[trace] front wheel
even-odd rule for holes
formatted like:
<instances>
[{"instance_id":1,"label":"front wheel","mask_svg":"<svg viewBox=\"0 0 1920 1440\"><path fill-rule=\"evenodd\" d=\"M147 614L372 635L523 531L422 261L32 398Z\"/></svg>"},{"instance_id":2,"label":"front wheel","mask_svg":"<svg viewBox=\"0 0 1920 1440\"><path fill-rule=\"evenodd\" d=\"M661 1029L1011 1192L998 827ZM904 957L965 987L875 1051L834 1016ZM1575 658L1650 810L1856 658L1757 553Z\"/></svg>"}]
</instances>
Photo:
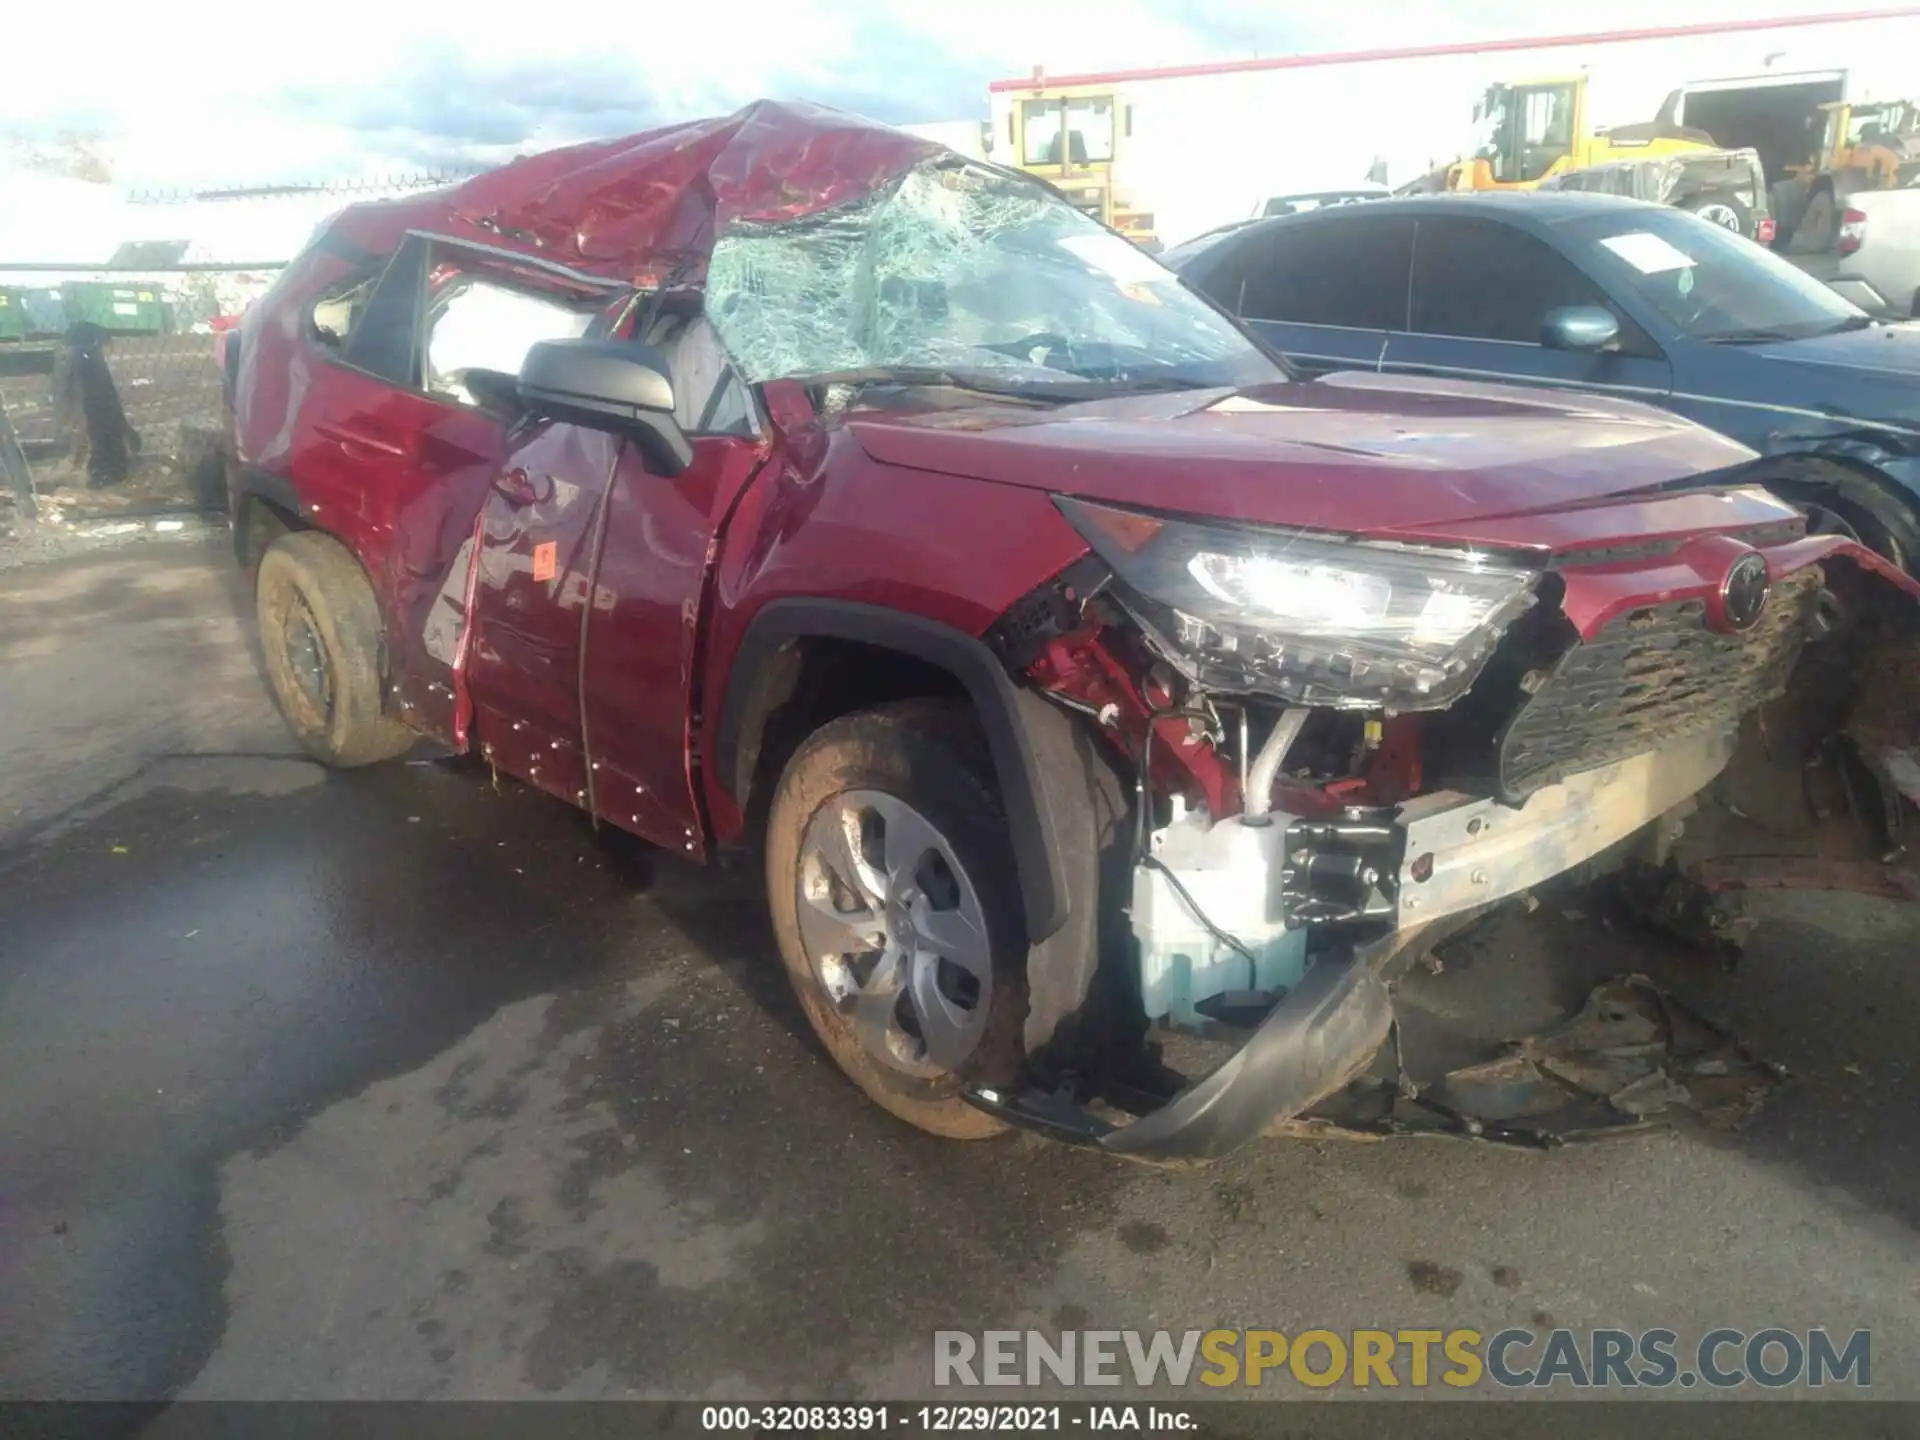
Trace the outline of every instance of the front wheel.
<instances>
[{"instance_id":1,"label":"front wheel","mask_svg":"<svg viewBox=\"0 0 1920 1440\"><path fill-rule=\"evenodd\" d=\"M1878 487L1844 465L1815 456L1774 458L1757 464L1751 477L1803 511L1809 535L1837 535L1870 549L1910 575L1920 573L1920 515L1900 502L1887 487Z\"/></svg>"},{"instance_id":2,"label":"front wheel","mask_svg":"<svg viewBox=\"0 0 1920 1440\"><path fill-rule=\"evenodd\" d=\"M410 748L417 736L384 710L380 660L383 632L378 602L363 571L346 548L328 535L307 531L281 535L261 558L255 587L260 642L270 687L288 727L304 750L328 766L347 768L396 757Z\"/></svg>"},{"instance_id":3,"label":"front wheel","mask_svg":"<svg viewBox=\"0 0 1920 1440\"><path fill-rule=\"evenodd\" d=\"M1024 915L1004 817L980 733L964 706L916 700L844 717L816 731L787 765L770 810L765 853L769 901L782 960L807 1019L835 1062L873 1101L922 1130L948 1138L982 1140L1007 1127L966 1102L960 1093L969 1083L1011 1085L1023 1066L1022 1030L1027 1010Z\"/></svg>"}]
</instances>

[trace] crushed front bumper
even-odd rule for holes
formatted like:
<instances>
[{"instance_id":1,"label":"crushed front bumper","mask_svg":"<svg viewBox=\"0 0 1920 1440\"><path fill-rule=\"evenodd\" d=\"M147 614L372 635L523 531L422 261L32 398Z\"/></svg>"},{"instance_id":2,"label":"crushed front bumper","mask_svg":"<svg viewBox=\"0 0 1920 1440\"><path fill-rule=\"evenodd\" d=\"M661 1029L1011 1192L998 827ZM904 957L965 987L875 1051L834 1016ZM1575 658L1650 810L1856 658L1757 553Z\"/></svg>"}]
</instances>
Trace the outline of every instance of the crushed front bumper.
<instances>
[{"instance_id":1,"label":"crushed front bumper","mask_svg":"<svg viewBox=\"0 0 1920 1440\"><path fill-rule=\"evenodd\" d=\"M1312 967L1302 981L1281 1000L1241 1050L1165 1106L1100 1138L1100 1147L1116 1154L1168 1163L1217 1159L1262 1134L1277 1120L1299 1114L1342 1086L1369 1062L1386 1040L1393 1020L1392 1001L1378 964L1356 953L1343 961L1328 961Z\"/></svg>"},{"instance_id":2,"label":"crushed front bumper","mask_svg":"<svg viewBox=\"0 0 1920 1440\"><path fill-rule=\"evenodd\" d=\"M1310 1110L1367 1068L1393 1031L1393 964L1492 906L1602 858L1650 830L1656 866L1681 865L1675 841L1720 831L1723 814L1752 829L1760 792L1807 809L1808 740L1848 744L1886 772L1889 812L1920 797L1920 584L1848 542L1810 537L1762 551L1784 596L1776 619L1802 618L1821 644L1784 656L1785 673L1707 672L1710 654L1669 684L1668 671L1617 667L1653 699L1630 694L1634 714L1659 721L1604 736L1624 758L1586 770L1551 752L1501 798L1437 791L1386 810L1269 823L1176 812L1136 876L1132 909L1145 1015L1183 1019L1215 997L1230 1011L1280 994L1239 1049L1199 1077L1161 1072L1147 1088L1110 1087L1106 1098L1137 1119L1116 1125L1065 1092L979 1090L967 1097L980 1108L1026 1128L1144 1161L1176 1164L1212 1160ZM1653 595L1660 606L1699 603L1692 630L1718 631L1714 604L1746 549L1713 537L1647 561L1606 562L1567 572L1562 610L1594 651L1618 625L1656 648L1712 646L1641 603ZM1602 699L1609 692L1590 666L1570 669L1571 680ZM1305 927L1321 940L1311 957L1281 943ZM1756 756L1764 761L1761 792L1748 783ZM1831 811L1813 803L1809 814L1822 825ZM1698 811L1684 838L1675 822ZM1837 593L1807 592L1823 579ZM1277 985L1262 978L1292 967Z\"/></svg>"},{"instance_id":3,"label":"crushed front bumper","mask_svg":"<svg viewBox=\"0 0 1920 1440\"><path fill-rule=\"evenodd\" d=\"M1393 1016L1391 998L1377 957L1358 954L1317 965L1274 1008L1248 1042L1221 1065L1161 1107L1126 1125L1112 1125L1063 1095L978 1088L965 1093L970 1104L1007 1122L1061 1140L1152 1163L1175 1165L1216 1160L1266 1131L1274 1122L1303 1111L1343 1085L1372 1059L1388 1036Z\"/></svg>"},{"instance_id":4,"label":"crushed front bumper","mask_svg":"<svg viewBox=\"0 0 1920 1440\"><path fill-rule=\"evenodd\" d=\"M968 1095L974 1105L1011 1123L1143 1161L1174 1164L1214 1160L1317 1104L1362 1071L1386 1042L1394 1018L1386 968L1411 942L1440 922L1475 912L1561 874L1628 838L1702 789L1724 768L1734 749L1733 736L1711 731L1660 754L1639 756L1537 791L1518 809L1456 794L1434 794L1406 807L1397 928L1378 940L1318 960L1276 1004L1240 1050L1164 1104L1126 1125L1112 1125L1060 1097L984 1089ZM1278 881L1273 875L1248 875L1244 882L1265 892Z\"/></svg>"}]
</instances>

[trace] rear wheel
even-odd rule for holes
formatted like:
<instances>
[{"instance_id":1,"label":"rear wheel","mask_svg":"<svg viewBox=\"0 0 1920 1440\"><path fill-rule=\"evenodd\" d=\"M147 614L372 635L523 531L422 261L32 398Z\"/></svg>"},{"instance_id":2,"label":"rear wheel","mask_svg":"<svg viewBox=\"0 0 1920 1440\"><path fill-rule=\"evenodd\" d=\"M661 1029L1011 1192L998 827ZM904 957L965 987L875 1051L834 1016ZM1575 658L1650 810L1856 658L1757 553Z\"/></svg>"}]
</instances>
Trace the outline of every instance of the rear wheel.
<instances>
[{"instance_id":1,"label":"rear wheel","mask_svg":"<svg viewBox=\"0 0 1920 1440\"><path fill-rule=\"evenodd\" d=\"M769 813L766 848L769 901L782 960L807 1019L836 1063L872 1100L920 1129L948 1138L981 1139L1007 1128L960 1097L969 1083L1007 1085L1018 1079L1023 1062L1022 1029L1027 1009L1024 917L1003 814L979 732L964 706L916 700L844 717L815 732L787 766Z\"/></svg>"},{"instance_id":2,"label":"rear wheel","mask_svg":"<svg viewBox=\"0 0 1920 1440\"><path fill-rule=\"evenodd\" d=\"M1735 196L1707 195L1688 201L1683 207L1703 220L1751 239L1755 231L1751 209Z\"/></svg>"},{"instance_id":3,"label":"rear wheel","mask_svg":"<svg viewBox=\"0 0 1920 1440\"><path fill-rule=\"evenodd\" d=\"M256 585L256 610L267 677L284 719L304 750L327 765L345 768L393 758L409 750L417 736L384 710L381 664L382 626L378 603L364 572L341 543L315 531L281 535L261 558Z\"/></svg>"}]
</instances>

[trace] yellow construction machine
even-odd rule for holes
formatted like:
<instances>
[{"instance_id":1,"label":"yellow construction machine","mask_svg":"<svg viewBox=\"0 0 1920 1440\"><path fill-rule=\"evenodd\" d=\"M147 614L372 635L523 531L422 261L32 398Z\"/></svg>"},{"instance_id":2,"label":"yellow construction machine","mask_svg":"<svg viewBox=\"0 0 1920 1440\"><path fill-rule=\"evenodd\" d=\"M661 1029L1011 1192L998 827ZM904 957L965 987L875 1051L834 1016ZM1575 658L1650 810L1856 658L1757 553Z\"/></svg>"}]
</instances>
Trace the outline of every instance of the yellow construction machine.
<instances>
[{"instance_id":1,"label":"yellow construction machine","mask_svg":"<svg viewBox=\"0 0 1920 1440\"><path fill-rule=\"evenodd\" d=\"M1819 107L1826 116L1820 151L1803 164L1789 164L1772 187L1771 204L1778 223L1778 247L1802 254L1822 254L1837 240L1847 199L1860 191L1897 188L1920 177L1920 105L1908 99L1868 103L1832 102Z\"/></svg>"},{"instance_id":2,"label":"yellow construction machine","mask_svg":"<svg viewBox=\"0 0 1920 1440\"><path fill-rule=\"evenodd\" d=\"M1132 129L1132 106L1111 85L1048 85L1037 72L1032 86L1012 93L1001 136L1009 146L1008 163L1054 184L1076 206L1147 250L1159 250L1153 213L1134 202L1115 172L1123 167Z\"/></svg>"},{"instance_id":3,"label":"yellow construction machine","mask_svg":"<svg viewBox=\"0 0 1920 1440\"><path fill-rule=\"evenodd\" d=\"M1713 137L1674 122L1681 92L1672 93L1653 122L1596 130L1589 113L1586 75L1497 83L1488 87L1473 110L1478 142L1473 155L1447 167L1446 190L1531 189L1568 171L1718 148Z\"/></svg>"}]
</instances>

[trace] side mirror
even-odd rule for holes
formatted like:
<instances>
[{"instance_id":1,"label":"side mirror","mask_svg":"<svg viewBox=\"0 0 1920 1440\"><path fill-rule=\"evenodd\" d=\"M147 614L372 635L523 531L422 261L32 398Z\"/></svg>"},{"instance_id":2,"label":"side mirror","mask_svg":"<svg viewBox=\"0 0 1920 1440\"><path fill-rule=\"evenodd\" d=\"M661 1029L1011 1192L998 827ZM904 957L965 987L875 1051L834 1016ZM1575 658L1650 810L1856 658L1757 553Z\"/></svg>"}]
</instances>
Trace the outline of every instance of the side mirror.
<instances>
[{"instance_id":1,"label":"side mirror","mask_svg":"<svg viewBox=\"0 0 1920 1440\"><path fill-rule=\"evenodd\" d=\"M476 367L459 372L457 377L467 393L481 410L508 423L516 421L523 415L524 407L518 392L518 382L514 374Z\"/></svg>"},{"instance_id":2,"label":"side mirror","mask_svg":"<svg viewBox=\"0 0 1920 1440\"><path fill-rule=\"evenodd\" d=\"M529 350L520 370L517 389L521 402L529 412L630 436L641 449L651 470L666 476L680 475L692 462L692 447L674 415L674 398L668 363L656 348L634 342L576 339L537 342Z\"/></svg>"},{"instance_id":3,"label":"side mirror","mask_svg":"<svg viewBox=\"0 0 1920 1440\"><path fill-rule=\"evenodd\" d=\"M1549 311L1541 325L1541 343L1548 348L1573 351L1594 351L1604 349L1618 338L1620 328L1618 319L1612 312L1601 306L1565 306Z\"/></svg>"}]
</instances>

